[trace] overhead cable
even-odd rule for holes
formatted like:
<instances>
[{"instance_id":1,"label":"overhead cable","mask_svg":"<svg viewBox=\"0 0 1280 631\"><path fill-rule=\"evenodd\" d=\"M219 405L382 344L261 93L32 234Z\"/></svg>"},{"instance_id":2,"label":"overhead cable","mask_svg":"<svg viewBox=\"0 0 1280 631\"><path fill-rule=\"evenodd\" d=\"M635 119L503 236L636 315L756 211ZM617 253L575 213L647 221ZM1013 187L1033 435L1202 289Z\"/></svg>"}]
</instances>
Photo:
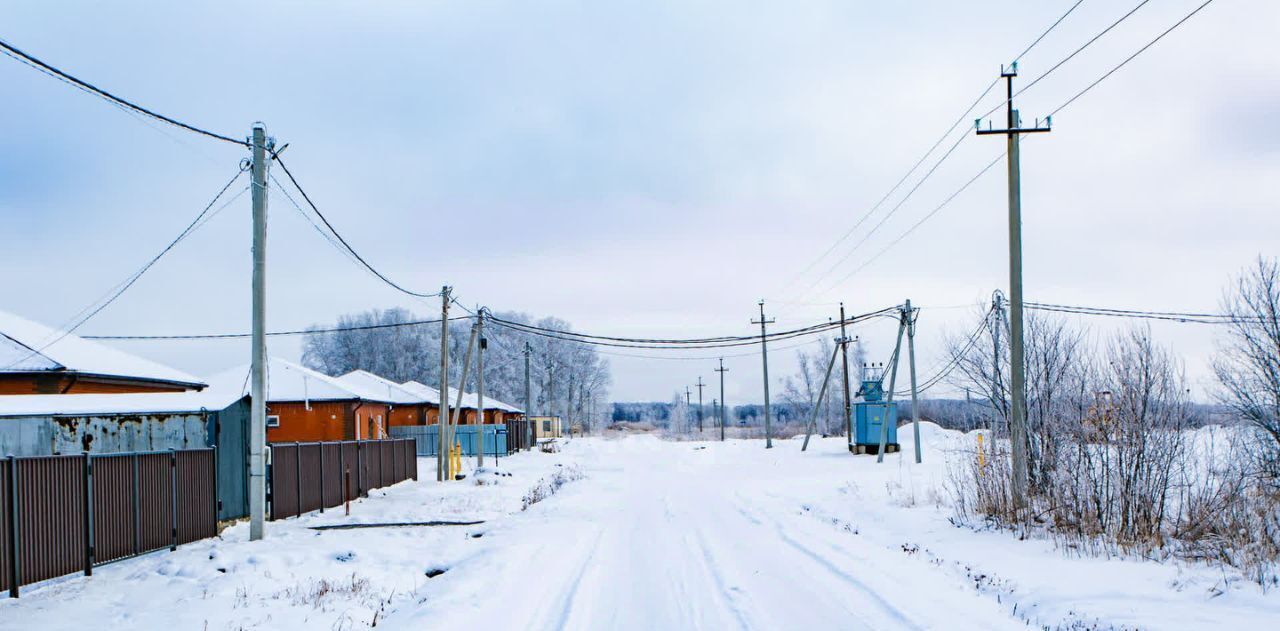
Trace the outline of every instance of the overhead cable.
<instances>
[{"instance_id":1,"label":"overhead cable","mask_svg":"<svg viewBox=\"0 0 1280 631\"><path fill-rule=\"evenodd\" d=\"M12 58L88 93L103 99L113 104L184 130L225 142L246 147L250 146L248 141L206 130L159 113L118 96L67 73L23 51L0 39L0 50Z\"/></svg>"}]
</instances>

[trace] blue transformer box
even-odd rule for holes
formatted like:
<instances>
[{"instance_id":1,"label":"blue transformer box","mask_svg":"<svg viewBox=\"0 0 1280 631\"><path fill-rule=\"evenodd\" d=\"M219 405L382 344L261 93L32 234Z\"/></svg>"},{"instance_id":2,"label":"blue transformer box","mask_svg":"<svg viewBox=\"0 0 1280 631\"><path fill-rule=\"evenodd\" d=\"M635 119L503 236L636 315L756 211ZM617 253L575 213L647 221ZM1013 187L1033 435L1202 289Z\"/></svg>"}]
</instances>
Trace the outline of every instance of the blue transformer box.
<instances>
[{"instance_id":1,"label":"blue transformer box","mask_svg":"<svg viewBox=\"0 0 1280 631\"><path fill-rule=\"evenodd\" d=\"M862 447L857 453L876 453L879 446L882 424L888 421L887 451L895 451L898 443L897 436L897 407L895 403L889 402L864 402L855 403L855 448Z\"/></svg>"},{"instance_id":2,"label":"blue transformer box","mask_svg":"<svg viewBox=\"0 0 1280 631\"><path fill-rule=\"evenodd\" d=\"M888 433L886 443L886 453L893 453L899 450L897 434L897 404L883 400L882 374L863 381L857 396L863 396L863 401L854 403L854 440L850 448L854 453L861 454L867 453L874 454L878 453L882 426L888 423Z\"/></svg>"}]
</instances>

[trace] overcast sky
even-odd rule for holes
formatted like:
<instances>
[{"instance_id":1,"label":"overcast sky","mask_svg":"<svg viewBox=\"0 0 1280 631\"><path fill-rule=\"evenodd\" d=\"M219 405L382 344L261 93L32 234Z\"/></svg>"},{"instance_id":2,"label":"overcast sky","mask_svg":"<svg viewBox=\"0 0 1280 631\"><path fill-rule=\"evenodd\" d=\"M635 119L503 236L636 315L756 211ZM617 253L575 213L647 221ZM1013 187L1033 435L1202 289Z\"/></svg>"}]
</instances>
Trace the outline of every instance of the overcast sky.
<instances>
[{"instance_id":1,"label":"overcast sky","mask_svg":"<svg viewBox=\"0 0 1280 631\"><path fill-rule=\"evenodd\" d=\"M836 301L859 313L910 299L921 306L919 368L925 377L941 362L942 338L969 330L993 290L1007 286L1005 177L1003 162L894 248L865 264L1003 150L1000 137L970 137L878 231L869 233L896 196L827 258L800 274L876 203L1013 57L1067 9L1073 0L959 2L492 2L3 3L0 38L82 78L172 116L237 137L264 120L302 184L359 251L400 283L430 292L451 284L464 303L565 318L582 331L643 337L751 334L759 298L785 328L834 317ZM1031 300L1128 308L1213 311L1229 278L1259 255L1280 255L1280 4L1270 0L1220 0L1054 118L1054 132L1026 141L1022 154L1026 293ZM58 326L143 264L186 225L236 170L244 150L145 122L7 58L0 58L1 309ZM82 333L204 333L248 330L250 205L245 195L175 250L123 297L83 327ZM439 308L383 287L336 252L273 190L269 250L269 328L298 328L366 308L403 306L427 316ZM1199 4L1201 0L1156 0L1017 100L1027 122L1052 110ZM700 351L701 361L613 358L615 400L664 400L700 376L713 382L714 352ZM1024 86L1138 2L1087 0L1020 62ZM122 343L129 350L205 376L249 358L241 342ZM1196 325L1164 324L1152 332L1182 356L1201 397L1205 395L1214 332ZM732 404L760 398L759 357L727 357L727 396ZM893 324L855 330L879 362L890 351ZM794 351L781 342L771 358L774 377L791 371ZM298 341L275 340L271 351L297 358ZM998 89L984 100L983 112L1001 102ZM1105 336L1115 323L1094 322L1094 333Z\"/></svg>"}]
</instances>

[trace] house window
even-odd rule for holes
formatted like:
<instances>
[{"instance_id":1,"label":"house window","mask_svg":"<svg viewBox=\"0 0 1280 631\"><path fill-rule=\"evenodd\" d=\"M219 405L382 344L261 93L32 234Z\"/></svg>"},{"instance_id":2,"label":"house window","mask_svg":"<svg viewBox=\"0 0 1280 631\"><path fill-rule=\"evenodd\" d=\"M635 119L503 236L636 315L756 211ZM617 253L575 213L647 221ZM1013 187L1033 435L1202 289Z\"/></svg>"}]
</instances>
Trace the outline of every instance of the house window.
<instances>
[{"instance_id":1,"label":"house window","mask_svg":"<svg viewBox=\"0 0 1280 631\"><path fill-rule=\"evenodd\" d=\"M280 417L277 415L267 415L266 427L280 427Z\"/></svg>"},{"instance_id":2,"label":"house window","mask_svg":"<svg viewBox=\"0 0 1280 631\"><path fill-rule=\"evenodd\" d=\"M547 433L551 433L551 420L543 420L543 432Z\"/></svg>"}]
</instances>

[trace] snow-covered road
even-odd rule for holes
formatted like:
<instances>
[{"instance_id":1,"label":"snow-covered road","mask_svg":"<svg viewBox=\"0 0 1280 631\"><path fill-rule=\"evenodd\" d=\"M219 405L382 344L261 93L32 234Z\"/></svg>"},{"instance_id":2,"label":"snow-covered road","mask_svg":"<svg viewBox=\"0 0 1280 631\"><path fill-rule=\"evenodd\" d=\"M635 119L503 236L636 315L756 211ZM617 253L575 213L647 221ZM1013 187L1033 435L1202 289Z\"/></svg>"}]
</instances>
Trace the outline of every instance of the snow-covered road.
<instances>
[{"instance_id":1,"label":"snow-covered road","mask_svg":"<svg viewBox=\"0 0 1280 631\"><path fill-rule=\"evenodd\" d=\"M941 575L936 579L900 568L905 555L862 540L851 530L813 516L793 494L778 495L778 490L822 482L795 466L760 467L759 442L699 449L696 443L675 444L633 437L622 450L619 443L602 443L589 457L590 478L565 488L561 495L533 508L530 515L489 533L494 547L461 565L421 611L388 619L389 627L407 621L406 629L429 622L451 629L474 623L489 628L556 629L777 629L834 626L841 628L1026 628L968 585ZM832 454L810 454L825 460Z\"/></svg>"},{"instance_id":2,"label":"snow-covered road","mask_svg":"<svg viewBox=\"0 0 1280 631\"><path fill-rule=\"evenodd\" d=\"M267 540L250 543L243 523L215 538L95 568L94 577L69 576L25 588L21 599L0 599L0 630L105 628L185 630L368 629L711 629L1132 629L1280 628L1280 592L1264 592L1229 569L1207 565L1084 556L1055 548L1051 541L951 523L946 471L970 457L973 437L922 424L926 462L916 466L910 456L892 455L879 465L873 457L849 455L841 438L819 439L803 454L798 440L780 440L768 451L759 440L667 442L648 435L574 440L559 454L529 452L501 460L503 475L443 484L430 480L405 482L353 503L351 516L333 510L269 524ZM483 525L313 530L319 526L434 520L484 521ZM522 511L524 496L566 470L586 476Z\"/></svg>"}]
</instances>

